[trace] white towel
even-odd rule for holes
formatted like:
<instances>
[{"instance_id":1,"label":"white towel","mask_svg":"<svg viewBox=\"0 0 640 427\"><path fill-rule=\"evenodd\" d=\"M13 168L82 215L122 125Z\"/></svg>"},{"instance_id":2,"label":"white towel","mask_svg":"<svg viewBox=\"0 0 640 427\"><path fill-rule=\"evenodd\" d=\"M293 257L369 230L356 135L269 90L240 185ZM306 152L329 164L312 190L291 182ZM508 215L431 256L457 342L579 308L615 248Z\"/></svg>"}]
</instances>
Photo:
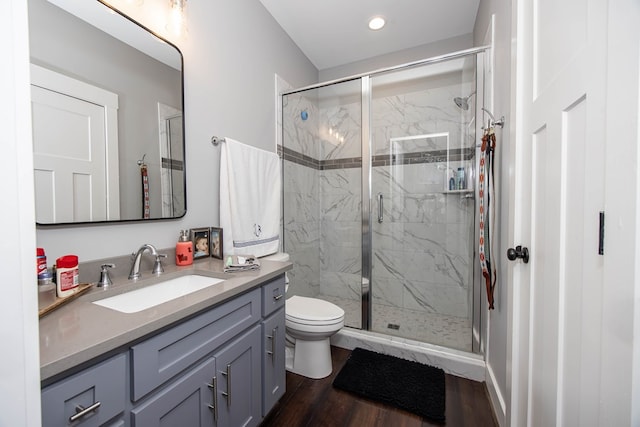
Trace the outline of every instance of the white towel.
<instances>
[{"instance_id":1,"label":"white towel","mask_svg":"<svg viewBox=\"0 0 640 427\"><path fill-rule=\"evenodd\" d=\"M246 145L226 137L221 145L220 186L220 225L223 230L223 255L252 255L259 257L277 252L280 244L281 177L280 160L277 154Z\"/></svg>"}]
</instances>

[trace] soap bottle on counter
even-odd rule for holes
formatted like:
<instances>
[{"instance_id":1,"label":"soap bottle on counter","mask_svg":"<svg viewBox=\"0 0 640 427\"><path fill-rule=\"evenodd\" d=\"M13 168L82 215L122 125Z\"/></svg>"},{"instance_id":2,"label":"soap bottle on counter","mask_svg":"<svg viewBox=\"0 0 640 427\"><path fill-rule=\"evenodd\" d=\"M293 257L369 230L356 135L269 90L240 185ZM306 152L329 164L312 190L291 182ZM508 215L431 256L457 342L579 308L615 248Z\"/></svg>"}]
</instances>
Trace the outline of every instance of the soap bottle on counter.
<instances>
[{"instance_id":1,"label":"soap bottle on counter","mask_svg":"<svg viewBox=\"0 0 640 427\"><path fill-rule=\"evenodd\" d=\"M179 239L176 245L175 253L176 263L177 266L182 266L191 265L193 262L193 245L189 238L189 230L181 230Z\"/></svg>"},{"instance_id":2,"label":"soap bottle on counter","mask_svg":"<svg viewBox=\"0 0 640 427\"><path fill-rule=\"evenodd\" d=\"M76 292L79 285L79 280L78 257L75 255L66 255L56 259L56 289L58 298L63 298L71 295Z\"/></svg>"}]
</instances>

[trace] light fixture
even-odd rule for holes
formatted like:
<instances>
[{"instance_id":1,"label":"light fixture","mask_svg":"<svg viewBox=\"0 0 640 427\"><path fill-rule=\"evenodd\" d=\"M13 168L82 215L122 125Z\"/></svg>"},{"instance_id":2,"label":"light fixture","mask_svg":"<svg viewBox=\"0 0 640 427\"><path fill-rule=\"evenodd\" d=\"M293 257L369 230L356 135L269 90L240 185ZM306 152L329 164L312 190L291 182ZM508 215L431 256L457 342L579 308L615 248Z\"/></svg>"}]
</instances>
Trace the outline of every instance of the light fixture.
<instances>
[{"instance_id":1,"label":"light fixture","mask_svg":"<svg viewBox=\"0 0 640 427\"><path fill-rule=\"evenodd\" d=\"M183 36L187 34L187 29L185 16L186 10L186 0L170 0L169 5L170 3L169 15L168 19L167 28L173 35L178 36Z\"/></svg>"},{"instance_id":2,"label":"light fixture","mask_svg":"<svg viewBox=\"0 0 640 427\"><path fill-rule=\"evenodd\" d=\"M386 21L385 21L384 17L380 16L375 16L370 19L368 24L369 28L369 29L374 30L374 31L379 30L384 27Z\"/></svg>"}]
</instances>

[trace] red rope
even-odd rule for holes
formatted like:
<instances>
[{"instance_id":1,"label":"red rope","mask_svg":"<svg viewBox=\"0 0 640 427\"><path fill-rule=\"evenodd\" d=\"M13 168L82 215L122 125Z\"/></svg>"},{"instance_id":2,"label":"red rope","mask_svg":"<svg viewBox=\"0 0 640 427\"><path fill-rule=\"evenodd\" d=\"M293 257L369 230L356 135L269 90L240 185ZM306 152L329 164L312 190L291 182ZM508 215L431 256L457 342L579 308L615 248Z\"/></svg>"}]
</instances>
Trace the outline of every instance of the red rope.
<instances>
[{"instance_id":1,"label":"red rope","mask_svg":"<svg viewBox=\"0 0 640 427\"><path fill-rule=\"evenodd\" d=\"M482 140L480 159L479 184L479 257L482 274L485 280L486 289L489 309L494 309L494 292L497 278L496 269L491 260L491 248L493 227L493 223L489 224L486 218L494 218L492 206L493 202L492 197L494 190L493 162L496 142L495 134L493 128L490 128L485 130ZM488 169L491 174L486 174Z\"/></svg>"}]
</instances>

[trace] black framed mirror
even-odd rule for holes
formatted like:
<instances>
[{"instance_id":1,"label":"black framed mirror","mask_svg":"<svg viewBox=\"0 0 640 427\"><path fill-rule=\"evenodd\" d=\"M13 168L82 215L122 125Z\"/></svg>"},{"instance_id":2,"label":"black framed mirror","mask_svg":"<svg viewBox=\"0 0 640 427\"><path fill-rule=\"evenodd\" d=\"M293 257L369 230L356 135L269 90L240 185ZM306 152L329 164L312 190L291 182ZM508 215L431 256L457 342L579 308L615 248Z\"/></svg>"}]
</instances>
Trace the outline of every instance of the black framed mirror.
<instances>
[{"instance_id":1,"label":"black framed mirror","mask_svg":"<svg viewBox=\"0 0 640 427\"><path fill-rule=\"evenodd\" d=\"M186 213L183 58L178 48L139 24L99 1L55 0L29 0L30 49L32 68L31 82L36 218L37 225L58 225L152 220L180 218Z\"/></svg>"}]
</instances>

